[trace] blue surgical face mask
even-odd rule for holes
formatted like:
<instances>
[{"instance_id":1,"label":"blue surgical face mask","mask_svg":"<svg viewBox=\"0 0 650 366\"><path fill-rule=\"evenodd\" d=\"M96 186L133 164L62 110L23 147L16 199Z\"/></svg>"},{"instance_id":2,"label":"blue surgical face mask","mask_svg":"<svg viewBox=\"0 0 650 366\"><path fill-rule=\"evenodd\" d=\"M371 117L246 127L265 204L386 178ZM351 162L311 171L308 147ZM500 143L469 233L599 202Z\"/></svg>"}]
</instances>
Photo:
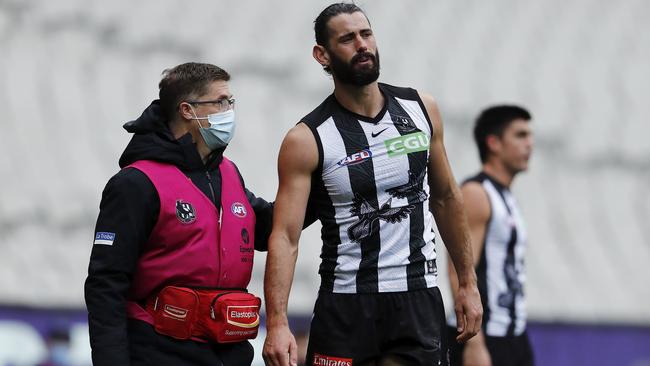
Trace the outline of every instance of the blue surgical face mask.
<instances>
[{"instance_id":1,"label":"blue surgical face mask","mask_svg":"<svg viewBox=\"0 0 650 366\"><path fill-rule=\"evenodd\" d=\"M227 146L234 136L235 126L235 113L234 109L229 109L229 110L222 112L211 114L205 117L198 118L194 112L195 117L192 119L199 120L207 119L210 125L206 128L199 126L199 131L209 149L213 151L219 148Z\"/></svg>"}]
</instances>

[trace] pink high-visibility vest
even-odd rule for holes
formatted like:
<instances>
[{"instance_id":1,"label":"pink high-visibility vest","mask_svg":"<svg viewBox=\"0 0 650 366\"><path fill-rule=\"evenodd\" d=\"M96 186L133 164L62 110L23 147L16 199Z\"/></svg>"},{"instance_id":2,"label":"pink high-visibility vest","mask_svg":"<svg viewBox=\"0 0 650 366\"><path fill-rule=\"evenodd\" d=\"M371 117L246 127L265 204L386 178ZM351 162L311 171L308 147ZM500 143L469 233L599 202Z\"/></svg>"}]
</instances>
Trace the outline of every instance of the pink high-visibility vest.
<instances>
[{"instance_id":1,"label":"pink high-visibility vest","mask_svg":"<svg viewBox=\"0 0 650 366\"><path fill-rule=\"evenodd\" d=\"M165 286L224 288L246 288L251 278L254 250L255 214L247 198L239 176L233 163L224 157L219 167L221 175L221 213L212 202L189 178L173 165L144 160L133 163L129 166L145 173L157 190L160 200L160 210L157 222L147 242L143 245L128 297L127 312L129 317L152 323L152 318L139 304Z\"/></svg>"}]
</instances>

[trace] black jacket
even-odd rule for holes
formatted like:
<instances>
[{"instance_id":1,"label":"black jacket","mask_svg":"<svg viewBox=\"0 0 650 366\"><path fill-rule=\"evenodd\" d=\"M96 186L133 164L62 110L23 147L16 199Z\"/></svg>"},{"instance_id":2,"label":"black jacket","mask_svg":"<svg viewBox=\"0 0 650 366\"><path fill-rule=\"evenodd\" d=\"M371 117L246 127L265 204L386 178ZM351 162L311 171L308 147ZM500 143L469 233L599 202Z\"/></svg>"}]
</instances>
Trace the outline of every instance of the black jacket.
<instances>
[{"instance_id":1,"label":"black jacket","mask_svg":"<svg viewBox=\"0 0 650 366\"><path fill-rule=\"evenodd\" d=\"M95 232L107 232L116 234L112 245L93 245L85 288L85 298L89 316L90 337L94 365L129 365L129 344L127 334L126 298L140 254L141 247L147 240L157 220L160 203L157 191L146 175L137 169L127 168L121 170L109 180L103 192ZM119 164L121 169L138 160L153 160L175 165L219 208L220 204L221 178L218 166L222 159L223 149L213 152L204 164L189 133L177 140L173 137L162 116L158 102L154 101L139 118L124 125L125 129L134 135L120 158ZM266 250L268 238L271 230L273 205L257 197L246 189L246 194L256 214L255 250Z\"/></svg>"}]
</instances>

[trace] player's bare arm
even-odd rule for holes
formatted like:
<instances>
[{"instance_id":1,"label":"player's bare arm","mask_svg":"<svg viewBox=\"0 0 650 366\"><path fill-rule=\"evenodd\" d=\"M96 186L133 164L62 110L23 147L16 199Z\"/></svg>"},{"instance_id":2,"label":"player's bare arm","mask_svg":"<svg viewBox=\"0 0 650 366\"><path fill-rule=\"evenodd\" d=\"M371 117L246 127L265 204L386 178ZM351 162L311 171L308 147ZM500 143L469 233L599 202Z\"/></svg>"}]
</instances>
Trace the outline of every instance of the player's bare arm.
<instances>
[{"instance_id":1,"label":"player's bare arm","mask_svg":"<svg viewBox=\"0 0 650 366\"><path fill-rule=\"evenodd\" d=\"M490 211L489 200L485 191L480 183L471 181L462 185L460 189L463 199L463 204L468 221L469 229L472 244L473 262L475 268L478 264L483 247L484 239L486 228L490 215ZM448 272L452 293L455 297L457 292L458 282L453 261L448 261Z\"/></svg>"},{"instance_id":2,"label":"player's bare arm","mask_svg":"<svg viewBox=\"0 0 650 366\"><path fill-rule=\"evenodd\" d=\"M482 309L473 262L472 247L467 220L463 207L462 196L453 176L449 164L443 142L443 129L441 117L436 102L430 95L420 94L430 118L433 130L430 145L429 169L430 207L458 275L458 291L454 300L459 332L458 341L464 342L479 332L481 326Z\"/></svg>"},{"instance_id":3,"label":"player's bare arm","mask_svg":"<svg viewBox=\"0 0 650 366\"><path fill-rule=\"evenodd\" d=\"M468 221L473 250L474 262L474 268L478 264L483 247L485 232L490 216L490 205L488 196L484 189L480 183L471 181L462 185L461 190L463 198L464 206ZM463 351L463 364L466 366L491 366L491 361L483 333L479 332L476 336L467 341ZM452 292L455 298L457 291L458 282L453 264L449 262L448 269Z\"/></svg>"},{"instance_id":4,"label":"player's bare arm","mask_svg":"<svg viewBox=\"0 0 650 366\"><path fill-rule=\"evenodd\" d=\"M301 123L288 132L281 146L278 162L279 186L274 207L273 229L269 240L264 285L267 318L266 322L267 334L263 351L263 356L267 365L282 366L297 364L297 348L295 339L288 326L287 309L290 290L293 278L298 251L298 243L303 224L311 186L311 176L318 163L318 152L315 138L307 126Z\"/></svg>"}]
</instances>

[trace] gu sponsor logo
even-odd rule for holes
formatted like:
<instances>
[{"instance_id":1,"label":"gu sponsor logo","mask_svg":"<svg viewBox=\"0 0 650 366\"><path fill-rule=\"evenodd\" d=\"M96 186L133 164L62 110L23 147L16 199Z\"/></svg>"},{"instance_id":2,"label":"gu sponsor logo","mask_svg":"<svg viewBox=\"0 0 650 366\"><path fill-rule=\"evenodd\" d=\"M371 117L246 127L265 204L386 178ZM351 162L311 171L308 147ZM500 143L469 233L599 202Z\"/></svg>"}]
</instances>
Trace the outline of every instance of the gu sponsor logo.
<instances>
[{"instance_id":1,"label":"gu sponsor logo","mask_svg":"<svg viewBox=\"0 0 650 366\"><path fill-rule=\"evenodd\" d=\"M227 306L227 323L238 327L245 328L253 328L258 326L260 321L259 317L258 308L257 306Z\"/></svg>"},{"instance_id":2,"label":"gu sponsor logo","mask_svg":"<svg viewBox=\"0 0 650 366\"><path fill-rule=\"evenodd\" d=\"M246 217L247 214L245 206L242 203L236 202L232 204L231 208L231 212L236 216L242 218Z\"/></svg>"},{"instance_id":3,"label":"gu sponsor logo","mask_svg":"<svg viewBox=\"0 0 650 366\"><path fill-rule=\"evenodd\" d=\"M394 157L414 152L423 151L427 150L429 147L429 137L424 133L420 131L383 141L385 145L389 157Z\"/></svg>"},{"instance_id":4,"label":"gu sponsor logo","mask_svg":"<svg viewBox=\"0 0 650 366\"><path fill-rule=\"evenodd\" d=\"M364 149L360 151L352 154L340 160L337 164L340 166L347 166L357 164L362 162L372 157L372 152L368 149Z\"/></svg>"},{"instance_id":5,"label":"gu sponsor logo","mask_svg":"<svg viewBox=\"0 0 650 366\"><path fill-rule=\"evenodd\" d=\"M313 360L313 366L352 366L352 358L343 358L324 355L319 354L315 353Z\"/></svg>"}]
</instances>

